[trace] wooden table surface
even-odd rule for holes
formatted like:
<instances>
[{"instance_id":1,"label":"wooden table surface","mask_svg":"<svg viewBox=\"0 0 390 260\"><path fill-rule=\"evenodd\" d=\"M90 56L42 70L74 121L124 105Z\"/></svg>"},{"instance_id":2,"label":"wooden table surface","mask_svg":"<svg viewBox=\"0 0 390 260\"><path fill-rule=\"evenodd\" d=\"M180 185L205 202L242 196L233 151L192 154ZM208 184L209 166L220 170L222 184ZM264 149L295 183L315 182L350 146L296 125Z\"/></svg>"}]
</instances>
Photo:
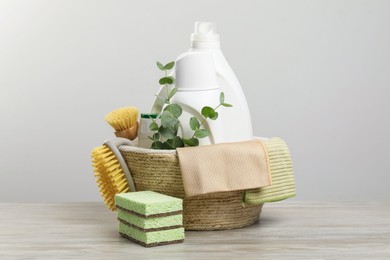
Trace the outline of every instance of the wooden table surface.
<instances>
[{"instance_id":1,"label":"wooden table surface","mask_svg":"<svg viewBox=\"0 0 390 260\"><path fill-rule=\"evenodd\" d=\"M147 248L142 247L119 236L117 232L117 223L115 214L107 210L102 203L25 204L0 203L0 259L151 259L390 259L390 202L382 203L314 203L280 202L265 205L259 222L251 226L235 230L186 232L185 242L181 244Z\"/></svg>"}]
</instances>

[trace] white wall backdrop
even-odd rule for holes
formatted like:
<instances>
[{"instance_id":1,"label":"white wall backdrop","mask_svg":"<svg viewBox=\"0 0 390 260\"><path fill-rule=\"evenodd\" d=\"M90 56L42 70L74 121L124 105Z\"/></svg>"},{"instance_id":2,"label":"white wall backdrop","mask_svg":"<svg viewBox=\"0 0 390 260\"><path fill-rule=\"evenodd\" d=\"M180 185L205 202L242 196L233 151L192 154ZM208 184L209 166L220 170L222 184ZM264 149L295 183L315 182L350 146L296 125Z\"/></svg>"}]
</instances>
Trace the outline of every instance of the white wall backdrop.
<instances>
[{"instance_id":1,"label":"white wall backdrop","mask_svg":"<svg viewBox=\"0 0 390 260\"><path fill-rule=\"evenodd\" d=\"M289 144L294 160L297 188L297 200L390 200L390 194L390 47L390 1L222 1L147 0L143 1L61 1L14 1L0 0L0 202L101 201L90 166L90 151L112 135L110 127L103 120L105 114L119 106L136 105L143 111L148 111L158 86L159 71L155 67L156 59L166 63L189 48L189 38L196 20L216 21L221 37L222 50L236 73L245 91L253 117L255 135L283 137Z\"/></svg>"}]
</instances>

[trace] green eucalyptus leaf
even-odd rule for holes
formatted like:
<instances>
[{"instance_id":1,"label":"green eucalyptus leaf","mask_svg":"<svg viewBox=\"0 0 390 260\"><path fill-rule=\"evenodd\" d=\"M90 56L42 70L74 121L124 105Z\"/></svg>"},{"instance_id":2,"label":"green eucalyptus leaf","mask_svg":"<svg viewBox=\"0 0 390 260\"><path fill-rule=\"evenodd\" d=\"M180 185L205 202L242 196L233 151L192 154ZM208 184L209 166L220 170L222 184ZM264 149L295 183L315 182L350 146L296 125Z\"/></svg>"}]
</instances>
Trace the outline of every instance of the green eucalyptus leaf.
<instances>
[{"instance_id":1,"label":"green eucalyptus leaf","mask_svg":"<svg viewBox=\"0 0 390 260\"><path fill-rule=\"evenodd\" d=\"M182 109L180 105L176 104L171 104L171 111L173 115L177 118L179 118L182 114Z\"/></svg>"},{"instance_id":2,"label":"green eucalyptus leaf","mask_svg":"<svg viewBox=\"0 0 390 260\"><path fill-rule=\"evenodd\" d=\"M164 65L158 61L156 63L158 68L163 71L165 70Z\"/></svg>"},{"instance_id":3,"label":"green eucalyptus leaf","mask_svg":"<svg viewBox=\"0 0 390 260\"><path fill-rule=\"evenodd\" d=\"M165 71L166 70L169 70L173 68L175 64L175 62L173 61L171 62L170 62L164 66Z\"/></svg>"},{"instance_id":4,"label":"green eucalyptus leaf","mask_svg":"<svg viewBox=\"0 0 390 260\"><path fill-rule=\"evenodd\" d=\"M197 118L195 117L191 117L189 122L190 126L191 129L195 131L197 129L199 129L200 124Z\"/></svg>"},{"instance_id":5,"label":"green eucalyptus leaf","mask_svg":"<svg viewBox=\"0 0 390 260\"><path fill-rule=\"evenodd\" d=\"M158 141L160 138L160 134L158 133L153 134L153 138L152 136L153 140L154 140Z\"/></svg>"},{"instance_id":6,"label":"green eucalyptus leaf","mask_svg":"<svg viewBox=\"0 0 390 260\"><path fill-rule=\"evenodd\" d=\"M160 85L164 85L168 82L166 82L166 77L164 77L160 79L159 82Z\"/></svg>"},{"instance_id":7,"label":"green eucalyptus leaf","mask_svg":"<svg viewBox=\"0 0 390 260\"><path fill-rule=\"evenodd\" d=\"M175 131L173 129L164 127L162 126L160 126L159 130L158 128L158 133L162 136L168 139L174 138L175 136Z\"/></svg>"},{"instance_id":8,"label":"green eucalyptus leaf","mask_svg":"<svg viewBox=\"0 0 390 260\"><path fill-rule=\"evenodd\" d=\"M195 137L199 138L203 138L208 136L209 135L209 131L205 129L197 129L194 134L195 134Z\"/></svg>"},{"instance_id":9,"label":"green eucalyptus leaf","mask_svg":"<svg viewBox=\"0 0 390 260\"><path fill-rule=\"evenodd\" d=\"M174 138L175 147L177 148L178 147L184 147L184 143L181 137L177 136Z\"/></svg>"},{"instance_id":10,"label":"green eucalyptus leaf","mask_svg":"<svg viewBox=\"0 0 390 260\"><path fill-rule=\"evenodd\" d=\"M176 93L177 92L177 88L172 88L169 94L169 99L173 97Z\"/></svg>"},{"instance_id":11,"label":"green eucalyptus leaf","mask_svg":"<svg viewBox=\"0 0 390 260\"><path fill-rule=\"evenodd\" d=\"M162 144L162 148L160 149L166 150L170 150L174 148L172 147L171 146L168 142L168 140Z\"/></svg>"},{"instance_id":12,"label":"green eucalyptus leaf","mask_svg":"<svg viewBox=\"0 0 390 260\"><path fill-rule=\"evenodd\" d=\"M199 140L196 138L192 138L190 139L183 139L183 142L188 146L192 146L190 147L197 146L199 145Z\"/></svg>"},{"instance_id":13,"label":"green eucalyptus leaf","mask_svg":"<svg viewBox=\"0 0 390 260\"><path fill-rule=\"evenodd\" d=\"M206 106L202 108L201 113L204 117L208 117L211 118L215 117L215 113L216 113L214 109L208 106Z\"/></svg>"},{"instance_id":14,"label":"green eucalyptus leaf","mask_svg":"<svg viewBox=\"0 0 390 260\"><path fill-rule=\"evenodd\" d=\"M158 124L154 121L150 123L149 128L151 131L157 131L159 127L158 128Z\"/></svg>"},{"instance_id":15,"label":"green eucalyptus leaf","mask_svg":"<svg viewBox=\"0 0 390 260\"><path fill-rule=\"evenodd\" d=\"M174 83L174 79L173 81L172 77L166 77L165 80L166 78L166 83L170 85Z\"/></svg>"},{"instance_id":16,"label":"green eucalyptus leaf","mask_svg":"<svg viewBox=\"0 0 390 260\"><path fill-rule=\"evenodd\" d=\"M170 84L174 84L176 82L174 77L170 76L166 77L170 79L172 83L167 83Z\"/></svg>"},{"instance_id":17,"label":"green eucalyptus leaf","mask_svg":"<svg viewBox=\"0 0 390 260\"><path fill-rule=\"evenodd\" d=\"M161 115L161 125L165 128L171 127L175 125L178 121L178 119L169 111L171 110L164 110Z\"/></svg>"},{"instance_id":18,"label":"green eucalyptus leaf","mask_svg":"<svg viewBox=\"0 0 390 260\"><path fill-rule=\"evenodd\" d=\"M174 83L174 78L172 77L164 77L159 80L159 84L162 85L168 84L170 85Z\"/></svg>"},{"instance_id":19,"label":"green eucalyptus leaf","mask_svg":"<svg viewBox=\"0 0 390 260\"><path fill-rule=\"evenodd\" d=\"M163 143L159 141L155 142L153 142L151 146L151 149L162 149L163 145Z\"/></svg>"},{"instance_id":20,"label":"green eucalyptus leaf","mask_svg":"<svg viewBox=\"0 0 390 260\"><path fill-rule=\"evenodd\" d=\"M178 147L184 147L184 145L183 140L178 136L173 137L175 138L169 139L166 141L172 149L176 149Z\"/></svg>"},{"instance_id":21,"label":"green eucalyptus leaf","mask_svg":"<svg viewBox=\"0 0 390 260\"><path fill-rule=\"evenodd\" d=\"M224 92L221 92L220 95L220 102L221 104L224 103L225 97L224 96Z\"/></svg>"},{"instance_id":22,"label":"green eucalyptus leaf","mask_svg":"<svg viewBox=\"0 0 390 260\"><path fill-rule=\"evenodd\" d=\"M173 149L174 147L175 149L174 144L174 140L173 139L169 139L164 143L168 144L169 147Z\"/></svg>"},{"instance_id":23,"label":"green eucalyptus leaf","mask_svg":"<svg viewBox=\"0 0 390 260\"><path fill-rule=\"evenodd\" d=\"M173 116L177 118L181 116L182 112L182 109L180 105L176 104L171 104L167 106L164 109L164 111L169 111Z\"/></svg>"},{"instance_id":24,"label":"green eucalyptus leaf","mask_svg":"<svg viewBox=\"0 0 390 260\"><path fill-rule=\"evenodd\" d=\"M233 107L233 105L228 103L221 103L222 106L227 107Z\"/></svg>"},{"instance_id":25,"label":"green eucalyptus leaf","mask_svg":"<svg viewBox=\"0 0 390 260\"><path fill-rule=\"evenodd\" d=\"M189 139L187 139L183 138L182 140L185 145L189 146Z\"/></svg>"},{"instance_id":26,"label":"green eucalyptus leaf","mask_svg":"<svg viewBox=\"0 0 390 260\"><path fill-rule=\"evenodd\" d=\"M193 145L191 146L198 146L199 144L199 140L196 138L191 138L190 141L191 141Z\"/></svg>"},{"instance_id":27,"label":"green eucalyptus leaf","mask_svg":"<svg viewBox=\"0 0 390 260\"><path fill-rule=\"evenodd\" d=\"M209 119L214 120L216 120L217 119L219 114L217 113L219 112L215 112L215 116Z\"/></svg>"}]
</instances>

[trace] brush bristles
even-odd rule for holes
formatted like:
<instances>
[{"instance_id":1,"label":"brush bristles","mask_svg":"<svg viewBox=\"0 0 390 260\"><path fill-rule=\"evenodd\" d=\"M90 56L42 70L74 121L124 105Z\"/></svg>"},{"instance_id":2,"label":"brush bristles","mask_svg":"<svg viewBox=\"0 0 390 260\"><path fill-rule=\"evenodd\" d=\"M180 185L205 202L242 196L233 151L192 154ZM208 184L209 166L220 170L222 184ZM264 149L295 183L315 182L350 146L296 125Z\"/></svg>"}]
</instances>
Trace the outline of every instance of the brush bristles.
<instances>
[{"instance_id":1,"label":"brush bristles","mask_svg":"<svg viewBox=\"0 0 390 260\"><path fill-rule=\"evenodd\" d=\"M115 130L116 131L120 131L128 129L135 125L137 122L139 110L135 107L124 107L114 110L106 115L105 119L107 123L111 125Z\"/></svg>"},{"instance_id":2,"label":"brush bristles","mask_svg":"<svg viewBox=\"0 0 390 260\"><path fill-rule=\"evenodd\" d=\"M130 191L124 172L114 153L106 146L104 145L94 149L91 154L92 158L92 165L94 169L96 180L96 182L104 202L109 209L113 211L116 210L115 203L115 194L120 193L126 192Z\"/></svg>"}]
</instances>

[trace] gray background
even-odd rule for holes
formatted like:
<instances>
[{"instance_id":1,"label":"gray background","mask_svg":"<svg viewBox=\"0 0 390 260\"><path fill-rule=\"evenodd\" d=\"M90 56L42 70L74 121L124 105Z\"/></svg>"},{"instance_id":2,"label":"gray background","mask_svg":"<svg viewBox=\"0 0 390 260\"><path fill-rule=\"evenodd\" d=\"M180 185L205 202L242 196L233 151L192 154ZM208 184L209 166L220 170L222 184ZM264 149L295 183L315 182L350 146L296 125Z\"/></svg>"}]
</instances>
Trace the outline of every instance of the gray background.
<instances>
[{"instance_id":1,"label":"gray background","mask_svg":"<svg viewBox=\"0 0 390 260\"><path fill-rule=\"evenodd\" d=\"M296 200L356 200L365 201L390 199L389 117L390 107L390 1L184 1L180 0L150 1L2 1L0 8L0 201L17 202L101 201L90 166L90 151L112 135L111 129L103 120L105 114L115 108L128 105L138 106L142 111L148 111L158 87L157 83L160 73L155 67L155 60L170 61L189 48L189 37L196 20L215 21L221 34L222 50L243 86L252 113L255 134L261 136L281 136L288 142L293 155L298 195Z\"/></svg>"}]
</instances>

